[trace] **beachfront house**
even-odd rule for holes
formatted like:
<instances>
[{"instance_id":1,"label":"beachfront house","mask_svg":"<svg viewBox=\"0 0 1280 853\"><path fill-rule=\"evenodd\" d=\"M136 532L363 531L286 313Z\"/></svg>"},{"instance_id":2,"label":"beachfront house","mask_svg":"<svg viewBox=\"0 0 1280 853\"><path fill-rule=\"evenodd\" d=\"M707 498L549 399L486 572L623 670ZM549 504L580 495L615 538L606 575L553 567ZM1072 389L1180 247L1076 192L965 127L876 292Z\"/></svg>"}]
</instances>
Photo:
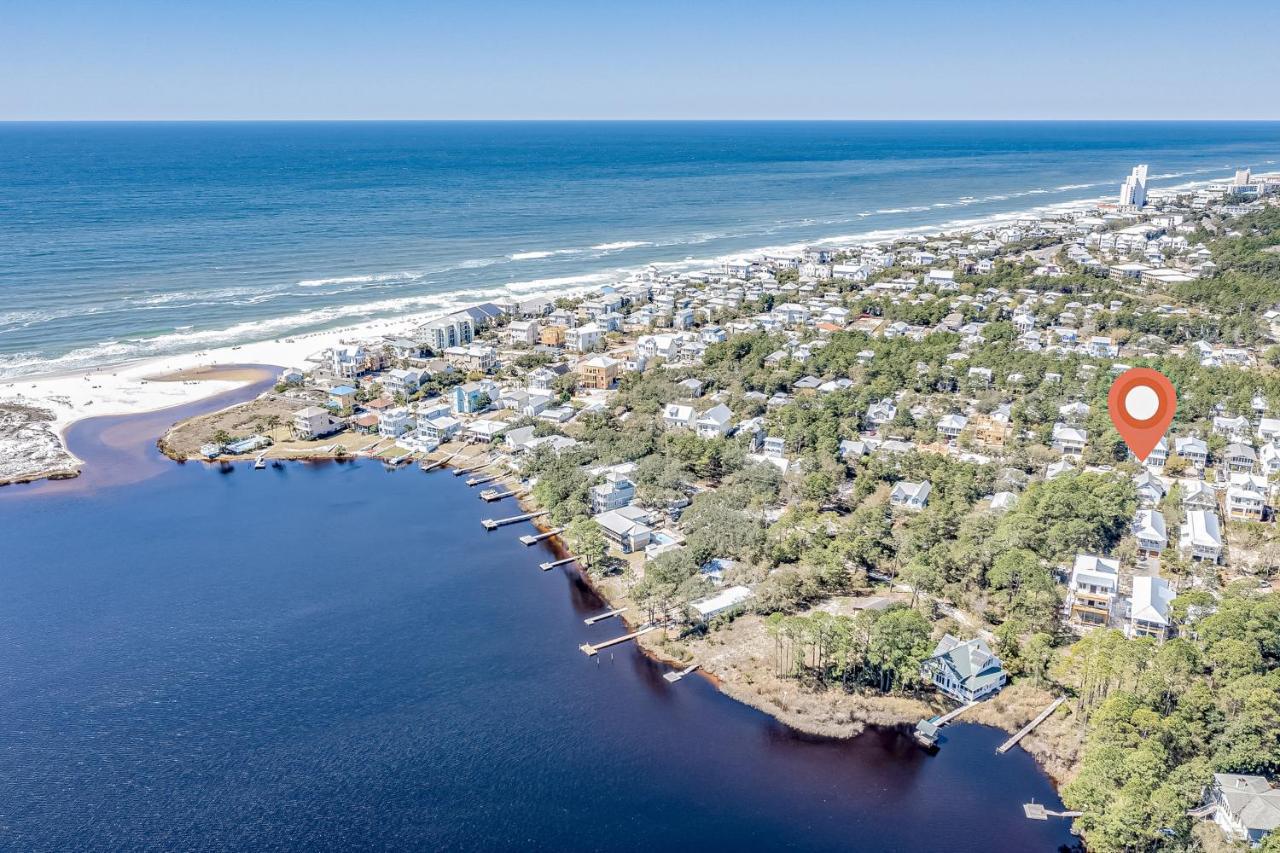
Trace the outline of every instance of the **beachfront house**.
<instances>
[{"instance_id":1,"label":"beachfront house","mask_svg":"<svg viewBox=\"0 0 1280 853\"><path fill-rule=\"evenodd\" d=\"M1215 773L1208 793L1207 804L1212 807L1212 818L1229 841L1246 842L1254 846L1259 845L1268 834L1280 827L1280 789L1273 788L1263 776L1228 773Z\"/></svg>"},{"instance_id":2,"label":"beachfront house","mask_svg":"<svg viewBox=\"0 0 1280 853\"><path fill-rule=\"evenodd\" d=\"M329 369L335 376L346 379L353 379L368 369L367 355L363 347L358 345L336 347L329 351Z\"/></svg>"},{"instance_id":3,"label":"beachfront house","mask_svg":"<svg viewBox=\"0 0 1280 853\"><path fill-rule=\"evenodd\" d=\"M474 337L475 328L472 319L465 315L453 315L429 323L415 330L412 337L436 353L441 353L450 348L470 344Z\"/></svg>"},{"instance_id":4,"label":"beachfront house","mask_svg":"<svg viewBox=\"0 0 1280 853\"><path fill-rule=\"evenodd\" d=\"M1000 660L981 638L962 641L948 633L943 636L932 655L923 662L921 669L923 677L946 695L964 704L988 698L998 692L1008 681Z\"/></svg>"}]
</instances>

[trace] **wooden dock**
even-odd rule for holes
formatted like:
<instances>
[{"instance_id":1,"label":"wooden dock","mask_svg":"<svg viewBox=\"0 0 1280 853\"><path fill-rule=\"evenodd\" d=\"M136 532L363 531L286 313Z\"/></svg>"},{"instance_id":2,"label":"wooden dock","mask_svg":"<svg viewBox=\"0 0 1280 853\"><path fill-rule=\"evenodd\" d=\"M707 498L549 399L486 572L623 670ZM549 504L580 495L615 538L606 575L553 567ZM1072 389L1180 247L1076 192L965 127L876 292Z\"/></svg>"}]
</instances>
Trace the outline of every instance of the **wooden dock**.
<instances>
[{"instance_id":1,"label":"wooden dock","mask_svg":"<svg viewBox=\"0 0 1280 853\"><path fill-rule=\"evenodd\" d=\"M480 498L487 502L492 502L518 494L513 490L502 490L495 488L490 488L479 493Z\"/></svg>"},{"instance_id":2,"label":"wooden dock","mask_svg":"<svg viewBox=\"0 0 1280 853\"><path fill-rule=\"evenodd\" d=\"M447 456L433 461L423 461L420 466L424 472L428 472L446 464L453 460L457 456L459 451L455 451Z\"/></svg>"},{"instance_id":3,"label":"wooden dock","mask_svg":"<svg viewBox=\"0 0 1280 853\"><path fill-rule=\"evenodd\" d=\"M698 669L699 665L695 663L683 669L685 670L668 672L663 675L664 679L670 683L675 683L681 680L688 675Z\"/></svg>"},{"instance_id":4,"label":"wooden dock","mask_svg":"<svg viewBox=\"0 0 1280 853\"><path fill-rule=\"evenodd\" d=\"M481 463L465 467L461 467L454 469L454 476L460 476L473 473L487 467L493 463L487 459Z\"/></svg>"},{"instance_id":5,"label":"wooden dock","mask_svg":"<svg viewBox=\"0 0 1280 853\"><path fill-rule=\"evenodd\" d=\"M618 608L590 617L584 619L584 624L591 625L609 618L619 615L624 612L627 608Z\"/></svg>"},{"instance_id":6,"label":"wooden dock","mask_svg":"<svg viewBox=\"0 0 1280 853\"><path fill-rule=\"evenodd\" d=\"M964 712L976 706L978 702L974 701L953 710L939 717L935 718L930 721L936 726L941 727L954 719Z\"/></svg>"},{"instance_id":7,"label":"wooden dock","mask_svg":"<svg viewBox=\"0 0 1280 853\"><path fill-rule=\"evenodd\" d=\"M546 511L537 511L499 519L485 519L481 522L483 527L487 530L493 530L499 527L517 523L533 519L547 514Z\"/></svg>"},{"instance_id":8,"label":"wooden dock","mask_svg":"<svg viewBox=\"0 0 1280 853\"><path fill-rule=\"evenodd\" d=\"M544 540L563 532L564 528L556 528L552 530L537 534L530 534L522 535L518 540L527 546L530 546Z\"/></svg>"},{"instance_id":9,"label":"wooden dock","mask_svg":"<svg viewBox=\"0 0 1280 853\"><path fill-rule=\"evenodd\" d=\"M1045 720L1065 701L1065 697L1058 697L1032 720L997 748L997 753L1002 754L1017 745L1019 741Z\"/></svg>"},{"instance_id":10,"label":"wooden dock","mask_svg":"<svg viewBox=\"0 0 1280 853\"><path fill-rule=\"evenodd\" d=\"M1060 812L1047 810L1044 806L1034 802L1023 804L1024 814L1028 819L1045 821L1048 817L1069 818L1080 817L1084 813L1077 811L1066 811Z\"/></svg>"},{"instance_id":11,"label":"wooden dock","mask_svg":"<svg viewBox=\"0 0 1280 853\"><path fill-rule=\"evenodd\" d=\"M472 487L497 479L500 475L496 473L469 478L466 482L467 486Z\"/></svg>"},{"instance_id":12,"label":"wooden dock","mask_svg":"<svg viewBox=\"0 0 1280 853\"><path fill-rule=\"evenodd\" d=\"M964 712L976 706L980 702L974 701L959 707L940 716L927 719L921 719L913 732L913 736L920 745L928 749L936 748L940 734L940 729L948 723Z\"/></svg>"},{"instance_id":13,"label":"wooden dock","mask_svg":"<svg viewBox=\"0 0 1280 853\"><path fill-rule=\"evenodd\" d=\"M540 563L540 568L544 571L548 571L559 566L567 564L576 561L576 557L572 556L553 561Z\"/></svg>"},{"instance_id":14,"label":"wooden dock","mask_svg":"<svg viewBox=\"0 0 1280 853\"><path fill-rule=\"evenodd\" d=\"M609 640L595 644L583 644L579 647L587 656L594 656L600 651L604 649L639 637L647 633L656 627L651 625L638 629L637 631Z\"/></svg>"}]
</instances>

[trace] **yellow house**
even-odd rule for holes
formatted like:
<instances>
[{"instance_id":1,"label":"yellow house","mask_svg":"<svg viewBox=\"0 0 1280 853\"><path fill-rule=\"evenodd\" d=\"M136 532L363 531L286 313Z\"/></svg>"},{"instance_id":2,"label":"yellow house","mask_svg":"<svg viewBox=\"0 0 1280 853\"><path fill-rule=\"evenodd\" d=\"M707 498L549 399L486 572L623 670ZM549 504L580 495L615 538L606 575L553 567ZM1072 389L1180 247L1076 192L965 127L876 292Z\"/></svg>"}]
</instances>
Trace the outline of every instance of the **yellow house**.
<instances>
[{"instance_id":1,"label":"yellow house","mask_svg":"<svg viewBox=\"0 0 1280 853\"><path fill-rule=\"evenodd\" d=\"M540 333L540 341L542 345L562 347L565 343L566 331L564 326L551 325L543 328Z\"/></svg>"}]
</instances>

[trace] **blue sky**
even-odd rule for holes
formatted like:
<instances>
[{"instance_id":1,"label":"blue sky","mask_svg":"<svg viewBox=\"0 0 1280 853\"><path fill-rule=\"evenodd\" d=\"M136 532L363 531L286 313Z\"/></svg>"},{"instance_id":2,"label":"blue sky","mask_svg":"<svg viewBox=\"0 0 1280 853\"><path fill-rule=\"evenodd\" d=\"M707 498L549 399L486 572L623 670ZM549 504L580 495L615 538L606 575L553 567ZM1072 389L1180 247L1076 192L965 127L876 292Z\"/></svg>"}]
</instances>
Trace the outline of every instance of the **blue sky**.
<instances>
[{"instance_id":1,"label":"blue sky","mask_svg":"<svg viewBox=\"0 0 1280 853\"><path fill-rule=\"evenodd\" d=\"M1280 52L1267 42L1280 28L1280 1L1162 2L917 2L609 2L464 2L237 0L206 2L119 0L0 0L0 119L575 118L1125 118L1280 119Z\"/></svg>"}]
</instances>

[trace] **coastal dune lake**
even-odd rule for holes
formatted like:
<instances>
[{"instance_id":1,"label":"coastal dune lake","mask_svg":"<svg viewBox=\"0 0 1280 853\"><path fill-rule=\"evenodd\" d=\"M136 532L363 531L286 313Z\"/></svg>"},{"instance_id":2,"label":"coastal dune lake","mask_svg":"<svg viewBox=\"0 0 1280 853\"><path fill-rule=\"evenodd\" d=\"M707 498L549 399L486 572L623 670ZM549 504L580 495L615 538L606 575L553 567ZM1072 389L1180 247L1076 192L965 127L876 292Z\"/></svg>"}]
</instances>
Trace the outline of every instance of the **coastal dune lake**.
<instances>
[{"instance_id":1,"label":"coastal dune lake","mask_svg":"<svg viewBox=\"0 0 1280 853\"><path fill-rule=\"evenodd\" d=\"M770 849L884 851L1054 851L1074 843L1065 821L1026 821L1020 805L1030 800L1062 807L1048 779L1021 749L997 757L1000 731L973 725L951 725L938 755L927 755L896 730L872 730L848 742L805 737L722 695L704 678L664 682L665 668L626 645L588 660L577 645L616 635L620 623L582 624L604 605L572 568L541 572L550 549L520 545L524 524L486 534L478 521L513 504L487 505L449 472L386 471L376 462L294 464L263 470L172 464L138 483L75 488L75 481L0 490L0 848L11 850L417 849L526 850ZM94 421L74 433L72 447L94 463Z\"/></svg>"}]
</instances>

